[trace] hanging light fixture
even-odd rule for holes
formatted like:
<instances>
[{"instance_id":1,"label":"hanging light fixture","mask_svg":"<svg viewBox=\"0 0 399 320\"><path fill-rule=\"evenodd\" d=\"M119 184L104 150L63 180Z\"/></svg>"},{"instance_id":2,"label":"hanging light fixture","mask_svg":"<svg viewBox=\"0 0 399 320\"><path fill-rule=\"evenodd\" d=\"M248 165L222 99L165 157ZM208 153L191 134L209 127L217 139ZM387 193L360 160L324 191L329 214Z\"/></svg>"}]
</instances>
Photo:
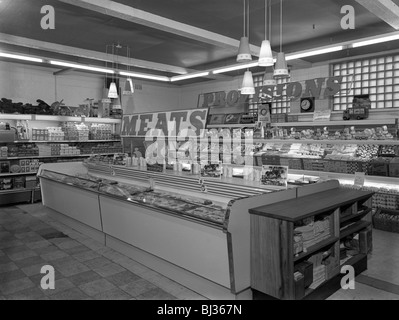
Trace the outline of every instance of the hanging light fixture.
<instances>
[{"instance_id":1,"label":"hanging light fixture","mask_svg":"<svg viewBox=\"0 0 399 320\"><path fill-rule=\"evenodd\" d=\"M248 95L255 94L254 82L253 81L252 72L248 70L247 70L244 75L242 84L241 89L241 94L244 95Z\"/></svg>"},{"instance_id":2,"label":"hanging light fixture","mask_svg":"<svg viewBox=\"0 0 399 320\"><path fill-rule=\"evenodd\" d=\"M108 98L112 98L115 99L119 97L117 89L116 83L113 78L113 80L110 85L108 93ZM113 43L112 47L112 51L113 61L115 56L115 52L114 50L115 46ZM114 67L113 63L112 61L112 66Z\"/></svg>"},{"instance_id":3,"label":"hanging light fixture","mask_svg":"<svg viewBox=\"0 0 399 320\"><path fill-rule=\"evenodd\" d=\"M128 77L126 80L124 89L123 94L126 95L132 95L134 92L134 86L131 78L128 75ZM131 57L130 52L130 48L131 47L127 46L127 56L129 64L128 63L127 70L127 74L131 73L130 72L130 61Z\"/></svg>"},{"instance_id":4,"label":"hanging light fixture","mask_svg":"<svg viewBox=\"0 0 399 320\"><path fill-rule=\"evenodd\" d=\"M265 72L263 79L263 85L266 86L273 86L277 85L277 81L273 78L273 74L271 73Z\"/></svg>"},{"instance_id":5,"label":"hanging light fixture","mask_svg":"<svg viewBox=\"0 0 399 320\"><path fill-rule=\"evenodd\" d=\"M118 94L116 84L115 82L111 82L108 93L108 98L112 98L115 99L119 97Z\"/></svg>"},{"instance_id":6,"label":"hanging light fixture","mask_svg":"<svg viewBox=\"0 0 399 320\"><path fill-rule=\"evenodd\" d=\"M283 0L280 0L280 51L277 56L276 66L275 67L274 74L274 78L287 78L289 77L289 73L286 60L282 48L282 38L283 30L282 32L283 24Z\"/></svg>"},{"instance_id":7,"label":"hanging light fixture","mask_svg":"<svg viewBox=\"0 0 399 320\"><path fill-rule=\"evenodd\" d=\"M258 65L261 66L267 67L268 66L273 66L274 64L273 56L271 47L270 38L270 36L268 40L267 35L267 14L268 10L267 1L269 0L265 0L265 40L262 41L259 58Z\"/></svg>"},{"instance_id":8,"label":"hanging light fixture","mask_svg":"<svg viewBox=\"0 0 399 320\"><path fill-rule=\"evenodd\" d=\"M127 95L133 94L134 92L134 88L133 83L131 78L128 78L125 83L125 89L123 93Z\"/></svg>"},{"instance_id":9,"label":"hanging light fixture","mask_svg":"<svg viewBox=\"0 0 399 320\"><path fill-rule=\"evenodd\" d=\"M244 34L242 38L241 36L240 43L238 53L236 61L239 62L245 62L252 61L252 57L250 52L249 43L249 35L247 36L246 33L246 20L247 20L247 32L249 34L248 29L249 29L249 14L247 19L246 18L246 0L243 0L244 6L243 17L244 25L244 29L243 27ZM249 11L249 3L247 4L248 8L247 8Z\"/></svg>"},{"instance_id":10,"label":"hanging light fixture","mask_svg":"<svg viewBox=\"0 0 399 320\"><path fill-rule=\"evenodd\" d=\"M274 70L273 67L274 62L271 66L272 71L268 73L267 69L266 67L265 73L263 79L263 85L266 86L273 86L277 85L277 82L273 77ZM268 17L269 29L268 27L269 36L268 38L271 44L272 34L272 19L271 4L271 0L267 0L268 2L268 9L269 19Z\"/></svg>"}]
</instances>

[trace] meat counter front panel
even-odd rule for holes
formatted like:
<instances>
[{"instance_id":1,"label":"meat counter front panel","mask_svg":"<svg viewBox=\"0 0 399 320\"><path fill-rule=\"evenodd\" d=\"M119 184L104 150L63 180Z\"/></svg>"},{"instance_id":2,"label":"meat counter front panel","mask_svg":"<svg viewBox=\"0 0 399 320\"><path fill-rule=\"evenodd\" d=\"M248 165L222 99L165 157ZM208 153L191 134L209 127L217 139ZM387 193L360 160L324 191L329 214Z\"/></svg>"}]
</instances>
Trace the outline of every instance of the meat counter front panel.
<instances>
[{"instance_id":1,"label":"meat counter front panel","mask_svg":"<svg viewBox=\"0 0 399 320\"><path fill-rule=\"evenodd\" d=\"M200 219L210 223L223 226L226 214L226 208L223 208L221 204L216 204L209 200L193 197L180 195L176 193L161 191L155 191L148 187L143 187L129 184L125 184L114 180L100 178L90 174L85 174L79 173L74 176L47 170L43 170L39 176L68 185L72 185L84 189L105 194L148 207L169 211L182 217Z\"/></svg>"}]
</instances>

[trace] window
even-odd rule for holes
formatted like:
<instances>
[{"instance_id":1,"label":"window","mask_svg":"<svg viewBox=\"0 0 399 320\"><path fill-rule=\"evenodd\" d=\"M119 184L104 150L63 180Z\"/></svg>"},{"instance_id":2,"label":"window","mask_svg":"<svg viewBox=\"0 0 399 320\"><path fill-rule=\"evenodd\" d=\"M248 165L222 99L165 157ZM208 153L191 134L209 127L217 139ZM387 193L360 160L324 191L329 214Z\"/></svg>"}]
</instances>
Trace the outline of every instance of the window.
<instances>
[{"instance_id":1,"label":"window","mask_svg":"<svg viewBox=\"0 0 399 320\"><path fill-rule=\"evenodd\" d=\"M333 110L345 110L352 103L353 95L369 94L371 102L371 108L376 109L399 107L399 101L395 99L399 94L399 55L393 55L382 57L343 62L332 65L333 76L343 76L343 82L341 88L341 92L334 96L333 103Z\"/></svg>"},{"instance_id":2,"label":"window","mask_svg":"<svg viewBox=\"0 0 399 320\"><path fill-rule=\"evenodd\" d=\"M272 114L283 113L289 113L290 111L290 101L286 95L286 87L285 85L282 94L282 98L278 99L273 99L272 104ZM249 112L255 114L257 114L258 106L262 104L262 102L260 101L256 102L258 103L252 101L252 95L249 100ZM257 87L261 87L263 84L263 74L257 74L253 76L254 86ZM281 84L291 81L288 79L277 79L277 84Z\"/></svg>"}]
</instances>

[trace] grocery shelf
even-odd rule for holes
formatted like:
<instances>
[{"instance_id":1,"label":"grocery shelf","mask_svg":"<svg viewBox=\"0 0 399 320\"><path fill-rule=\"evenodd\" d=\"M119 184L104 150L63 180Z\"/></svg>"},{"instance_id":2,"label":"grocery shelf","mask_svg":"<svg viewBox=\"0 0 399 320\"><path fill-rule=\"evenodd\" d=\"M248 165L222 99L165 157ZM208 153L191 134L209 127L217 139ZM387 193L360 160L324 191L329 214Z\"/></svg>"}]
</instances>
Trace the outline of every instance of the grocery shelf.
<instances>
[{"instance_id":1,"label":"grocery shelf","mask_svg":"<svg viewBox=\"0 0 399 320\"><path fill-rule=\"evenodd\" d=\"M22 173L22 172L20 173L4 173L0 174L0 177L14 176L29 175L35 175L38 173L36 172L26 172Z\"/></svg>"},{"instance_id":2,"label":"grocery shelf","mask_svg":"<svg viewBox=\"0 0 399 320\"><path fill-rule=\"evenodd\" d=\"M46 115L38 115L34 114L30 115L20 114L0 114L0 120L22 120L43 121L47 121L70 122L84 122L95 123L116 124L121 124L121 119L106 118L88 117L74 117L68 116Z\"/></svg>"},{"instance_id":3,"label":"grocery shelf","mask_svg":"<svg viewBox=\"0 0 399 320\"><path fill-rule=\"evenodd\" d=\"M367 256L366 254L362 254L360 253L354 256L353 256L344 262L340 264L340 270L343 266L347 265L351 265L352 266L359 261Z\"/></svg>"},{"instance_id":4,"label":"grocery shelf","mask_svg":"<svg viewBox=\"0 0 399 320\"><path fill-rule=\"evenodd\" d=\"M271 126L289 127L287 126L294 127L303 127L326 126L352 126L375 125L388 125L395 124L396 120L395 118L388 118L390 119L378 120L345 120L333 121L306 121L290 122L272 123ZM218 125L218 127L223 127L223 125Z\"/></svg>"},{"instance_id":5,"label":"grocery shelf","mask_svg":"<svg viewBox=\"0 0 399 320\"><path fill-rule=\"evenodd\" d=\"M249 127L253 127L256 125L252 123L253 124L223 124L211 125L207 125L208 130L209 129L214 128L240 128Z\"/></svg>"},{"instance_id":6,"label":"grocery shelf","mask_svg":"<svg viewBox=\"0 0 399 320\"><path fill-rule=\"evenodd\" d=\"M304 127L327 126L353 126L376 125L391 125L396 123L396 118L388 118L390 119L362 120L349 120L315 121L307 121L289 122L285 122L271 123L272 126L279 127ZM214 125L208 125L207 127L208 129L213 128L231 128L254 127L256 124L216 124Z\"/></svg>"},{"instance_id":7,"label":"grocery shelf","mask_svg":"<svg viewBox=\"0 0 399 320\"><path fill-rule=\"evenodd\" d=\"M321 178L327 178L332 179L343 180L346 182L354 182L355 175L353 174L339 173L333 172L319 171L301 170L289 169L288 174L302 175L317 176ZM379 176L365 175L365 185L369 183L372 184L378 184L383 187L387 187L387 185L391 185L397 187L398 187L398 178L396 177Z\"/></svg>"},{"instance_id":8,"label":"grocery shelf","mask_svg":"<svg viewBox=\"0 0 399 320\"><path fill-rule=\"evenodd\" d=\"M369 208L359 213L351 214L347 216L340 218L340 222L341 224L345 222L350 221L350 220L365 216L367 214L371 212L372 210L373 209Z\"/></svg>"},{"instance_id":9,"label":"grocery shelf","mask_svg":"<svg viewBox=\"0 0 399 320\"><path fill-rule=\"evenodd\" d=\"M32 115L28 115L12 114L0 114L0 120L30 120L32 119Z\"/></svg>"},{"instance_id":10,"label":"grocery shelf","mask_svg":"<svg viewBox=\"0 0 399 320\"><path fill-rule=\"evenodd\" d=\"M368 221L359 221L345 228L341 229L340 234L340 239L342 239L367 227L372 223Z\"/></svg>"},{"instance_id":11,"label":"grocery shelf","mask_svg":"<svg viewBox=\"0 0 399 320\"><path fill-rule=\"evenodd\" d=\"M337 237L330 237L326 239L321 241L318 243L308 248L306 252L303 252L294 257L294 262L298 261L302 259L307 256L309 256L323 248L334 243L340 239Z\"/></svg>"},{"instance_id":12,"label":"grocery shelf","mask_svg":"<svg viewBox=\"0 0 399 320\"><path fill-rule=\"evenodd\" d=\"M19 140L11 142L1 142L0 140L0 143L16 144L23 143L70 143L95 143L114 142L121 142L121 140L112 139L109 140Z\"/></svg>"},{"instance_id":13,"label":"grocery shelf","mask_svg":"<svg viewBox=\"0 0 399 320\"><path fill-rule=\"evenodd\" d=\"M0 195L3 194L17 193L24 192L32 192L34 190L40 190L40 188L29 189L25 188L22 188L18 189L14 189L4 190L0 190Z\"/></svg>"},{"instance_id":14,"label":"grocery shelf","mask_svg":"<svg viewBox=\"0 0 399 320\"><path fill-rule=\"evenodd\" d=\"M399 140L333 140L335 139L329 140L324 140L304 139L253 139L253 143L290 143L313 144L353 144L362 145L367 144L390 145L399 145Z\"/></svg>"},{"instance_id":15,"label":"grocery shelf","mask_svg":"<svg viewBox=\"0 0 399 320\"><path fill-rule=\"evenodd\" d=\"M95 153L91 154L87 154L67 155L58 155L40 156L26 156L14 157L4 158L0 158L0 160L11 160L26 159L30 159L49 158L67 158L84 157L88 157L94 155L112 155L115 153Z\"/></svg>"}]
</instances>

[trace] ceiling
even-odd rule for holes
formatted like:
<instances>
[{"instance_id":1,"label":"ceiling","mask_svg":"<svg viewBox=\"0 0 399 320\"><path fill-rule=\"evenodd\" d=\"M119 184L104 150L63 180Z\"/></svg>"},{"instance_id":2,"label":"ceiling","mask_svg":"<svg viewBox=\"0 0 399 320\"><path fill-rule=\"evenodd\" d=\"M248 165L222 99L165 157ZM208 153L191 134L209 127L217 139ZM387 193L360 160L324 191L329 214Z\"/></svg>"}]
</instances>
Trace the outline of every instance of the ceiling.
<instances>
[{"instance_id":1,"label":"ceiling","mask_svg":"<svg viewBox=\"0 0 399 320\"><path fill-rule=\"evenodd\" d=\"M243 0L97 0L0 0L0 49L15 52L26 53L94 65L111 66L103 60L117 58L120 63L119 68L127 68L121 65L131 61L130 70L170 76L227 65L235 64L238 42L243 33ZM382 14L368 7L385 0L283 0L283 52L290 53L340 43L397 31L389 22L390 9L386 9ZM307 67L314 63L374 52L379 55L382 51L399 49L399 41L393 41L382 44L347 50L295 60L289 62L292 68ZM265 17L264 10L265 0L249 0L249 37L255 58L265 34ZM279 51L280 0L272 0L272 50ZM355 10L356 26L354 30L342 30L340 23L343 16L340 11L343 5L352 5ZM43 30L39 24L43 16L40 12L43 5L52 5L55 10L55 30ZM115 56L106 55L106 45L119 43L130 48L132 59L128 60L126 48L120 49ZM172 83L178 85L209 80L213 77L193 79ZM242 70L215 77L224 78L244 73ZM399 0L393 0L392 4L399 5ZM252 71L262 71L261 67Z\"/></svg>"}]
</instances>

